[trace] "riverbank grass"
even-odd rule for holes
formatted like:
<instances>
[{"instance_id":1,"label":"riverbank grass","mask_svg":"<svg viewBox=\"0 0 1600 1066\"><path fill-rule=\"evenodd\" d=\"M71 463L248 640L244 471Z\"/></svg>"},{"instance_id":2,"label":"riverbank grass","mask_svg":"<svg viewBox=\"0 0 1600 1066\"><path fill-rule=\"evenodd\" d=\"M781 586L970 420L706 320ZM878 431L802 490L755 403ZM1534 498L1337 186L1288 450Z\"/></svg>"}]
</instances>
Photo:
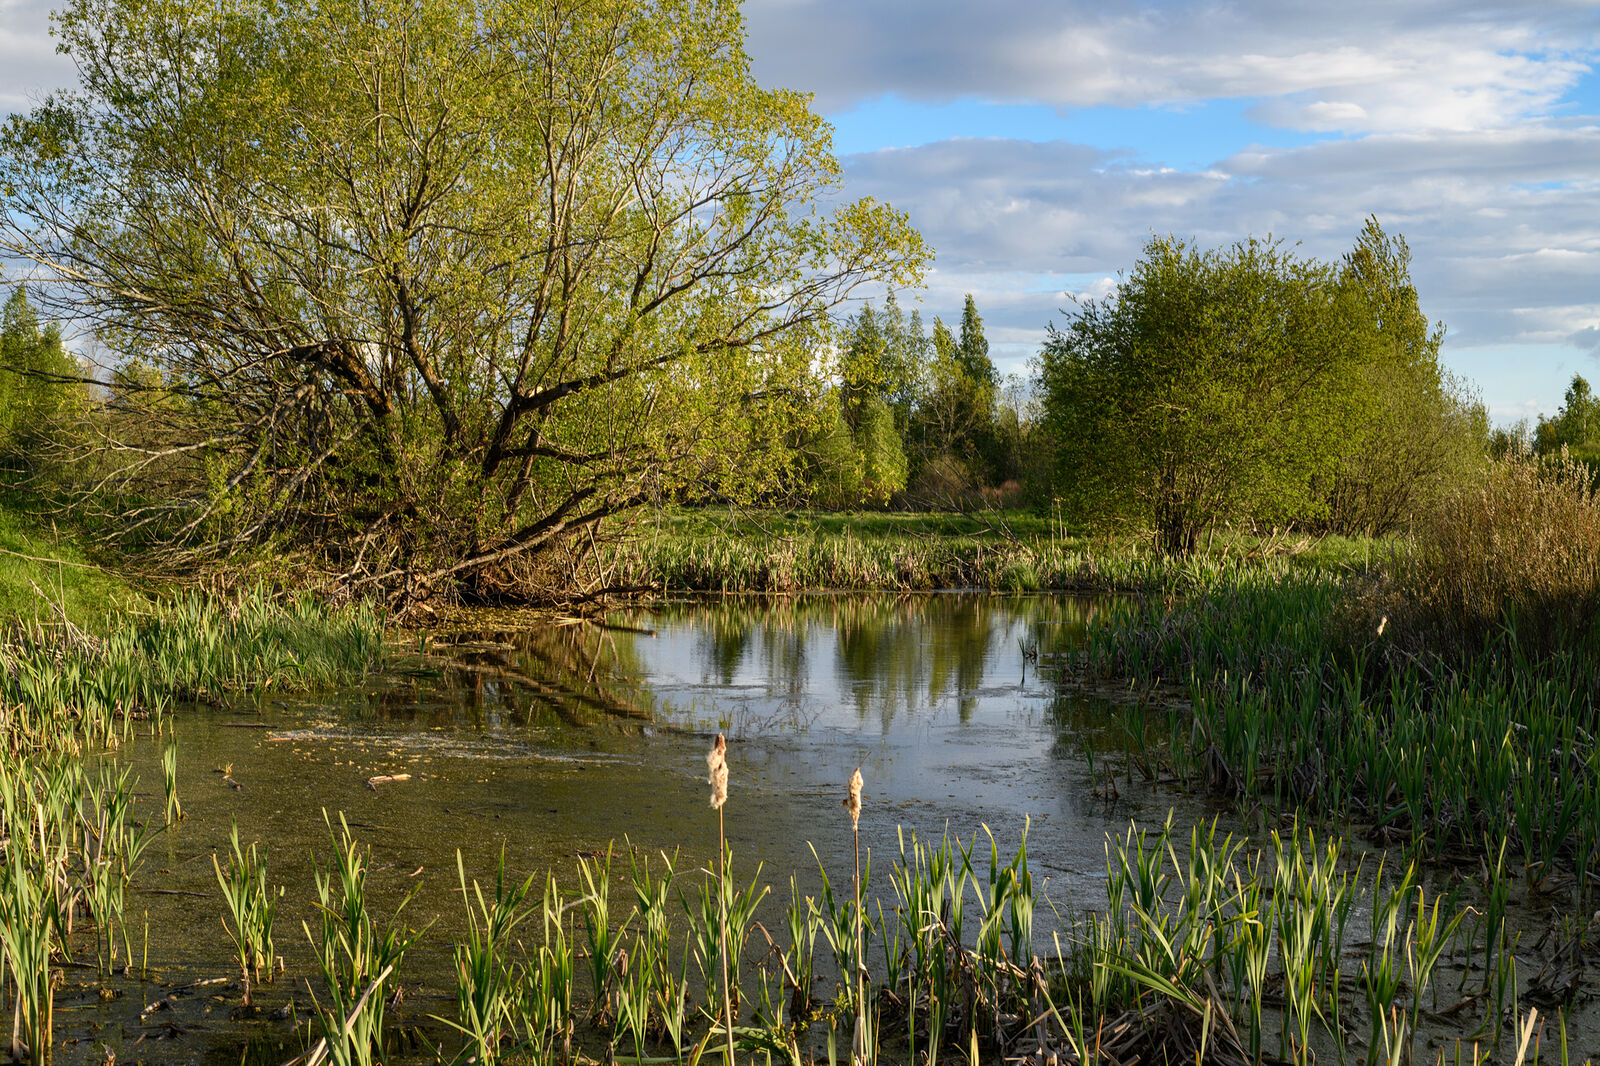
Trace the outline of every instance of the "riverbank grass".
<instances>
[{"instance_id":1,"label":"riverbank grass","mask_svg":"<svg viewBox=\"0 0 1600 1066\"><path fill-rule=\"evenodd\" d=\"M1049 516L1020 510L971 513L748 511L725 508L683 508L660 511L625 539L602 548L599 563L605 584L615 587L708 592L913 591L974 588L1001 591L1146 591L1188 586L1233 572L1264 567L1275 573L1361 568L1390 549L1387 542L1220 529L1203 539L1199 552L1181 558L1162 555L1144 534L1095 535L1067 528Z\"/></svg>"},{"instance_id":2,"label":"riverbank grass","mask_svg":"<svg viewBox=\"0 0 1600 1066\"><path fill-rule=\"evenodd\" d=\"M1528 882L1571 891L1580 905L1590 903L1600 866L1600 610L1600 497L1567 464L1518 459L1496 465L1481 484L1445 506L1404 551L1365 573L1226 573L1175 602L1135 597L1115 606L1105 624L1092 628L1083 665L1089 674L1172 688L1189 699L1161 711L1129 706L1129 719L1170 716L1166 764L1186 782L1247 801L1270 801L1270 809L1355 818L1381 843L1405 841L1432 855L1495 864L1502 855L1521 860ZM1134 722L1129 736L1146 736L1148 723ZM1160 762L1139 751L1144 767Z\"/></svg>"},{"instance_id":3,"label":"riverbank grass","mask_svg":"<svg viewBox=\"0 0 1600 1066\"><path fill-rule=\"evenodd\" d=\"M98 630L108 626L117 615L138 600L141 594L125 579L91 562L78 537L0 496L0 621L35 619L50 621L63 615L79 627Z\"/></svg>"}]
</instances>

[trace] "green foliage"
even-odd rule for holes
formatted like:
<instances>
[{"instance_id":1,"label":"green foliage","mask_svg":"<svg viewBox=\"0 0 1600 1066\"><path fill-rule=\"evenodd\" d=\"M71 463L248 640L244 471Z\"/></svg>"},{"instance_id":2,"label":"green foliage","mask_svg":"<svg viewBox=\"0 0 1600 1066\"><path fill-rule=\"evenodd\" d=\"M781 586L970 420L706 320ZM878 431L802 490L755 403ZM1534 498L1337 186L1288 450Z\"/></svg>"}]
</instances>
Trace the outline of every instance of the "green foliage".
<instances>
[{"instance_id":1,"label":"green foliage","mask_svg":"<svg viewBox=\"0 0 1600 1066\"><path fill-rule=\"evenodd\" d=\"M891 409L882 399L872 398L861 405L855 432L856 447L862 459L863 487L866 498L874 502L885 503L896 493L905 487L907 475L907 461Z\"/></svg>"},{"instance_id":2,"label":"green foliage","mask_svg":"<svg viewBox=\"0 0 1600 1066\"><path fill-rule=\"evenodd\" d=\"M928 343L919 312L914 310L908 319L899 307L895 294L891 290L880 311L870 300L845 325L843 361L841 371L844 406L852 426L859 425L863 406L876 397L893 412L896 433L903 433L920 394L924 369L928 356Z\"/></svg>"},{"instance_id":3,"label":"green foliage","mask_svg":"<svg viewBox=\"0 0 1600 1066\"><path fill-rule=\"evenodd\" d=\"M1220 519L1296 517L1317 510L1314 481L1330 472L1349 402L1344 380L1355 358L1342 328L1332 270L1289 253L1281 244L1250 239L1223 250L1202 251L1170 237L1153 239L1113 296L1085 303L1064 330L1052 329L1040 359L1046 414L1058 447L1057 491L1079 515L1133 519L1154 526L1159 544L1169 552L1188 552L1205 526Z\"/></svg>"},{"instance_id":4,"label":"green foliage","mask_svg":"<svg viewBox=\"0 0 1600 1066\"><path fill-rule=\"evenodd\" d=\"M1600 470L1600 400L1595 397L1587 380L1575 373L1566 391L1562 407L1550 419L1540 415L1532 437L1533 450L1540 455L1554 455L1564 450L1593 469Z\"/></svg>"},{"instance_id":5,"label":"green foliage","mask_svg":"<svg viewBox=\"0 0 1600 1066\"><path fill-rule=\"evenodd\" d=\"M863 498L863 487L861 462L850 426L845 420L836 395L829 393L821 401L819 420L802 449L806 462L804 476L807 493L815 503L828 507L843 508L859 504Z\"/></svg>"},{"instance_id":6,"label":"green foliage","mask_svg":"<svg viewBox=\"0 0 1600 1066\"><path fill-rule=\"evenodd\" d=\"M936 506L964 505L978 486L989 483L993 456L997 372L988 357L988 345L973 297L967 295L958 339L941 320L936 319L932 341L933 359L927 371L925 389L911 434L916 446L915 496Z\"/></svg>"},{"instance_id":7,"label":"green foliage","mask_svg":"<svg viewBox=\"0 0 1600 1066\"><path fill-rule=\"evenodd\" d=\"M50 440L67 417L81 410L84 405L84 387L72 380L81 374L76 363L64 348L59 327L53 324L42 326L23 286L18 286L8 299L0 316L0 458L16 471L27 472L34 464L31 460L40 445Z\"/></svg>"},{"instance_id":8,"label":"green foliage","mask_svg":"<svg viewBox=\"0 0 1600 1066\"><path fill-rule=\"evenodd\" d=\"M1344 257L1338 281L1350 318L1358 364L1351 371L1349 421L1339 447L1340 459L1329 489L1325 525L1332 530L1378 536L1404 528L1477 472L1488 443L1487 413L1463 380L1442 369L1437 359L1445 328L1430 325L1418 306L1418 296L1409 276L1410 252L1403 238L1387 236L1374 218L1368 220L1354 250Z\"/></svg>"},{"instance_id":9,"label":"green foliage","mask_svg":"<svg viewBox=\"0 0 1600 1066\"><path fill-rule=\"evenodd\" d=\"M988 344L973 296L967 295L958 338L943 321L936 318L931 338L925 333L919 313L904 316L892 292L880 309L870 301L848 321L842 340L836 419L829 393L819 403L818 427L806 438L808 495L813 502L835 507L885 503L904 493L924 504L956 510L973 504L979 489L1019 475L1024 438L1030 428L1022 423L1020 405L998 408L998 374L988 355ZM849 431L852 450L847 450L839 419Z\"/></svg>"},{"instance_id":10,"label":"green foliage","mask_svg":"<svg viewBox=\"0 0 1600 1066\"><path fill-rule=\"evenodd\" d=\"M963 375L975 384L993 390L998 384L997 372L989 356L989 345L984 333L983 324L972 295L968 293L965 297L956 354Z\"/></svg>"},{"instance_id":11,"label":"green foliage","mask_svg":"<svg viewBox=\"0 0 1600 1066\"><path fill-rule=\"evenodd\" d=\"M53 272L51 296L100 335L113 361L150 365L175 392L123 391L115 404L132 416L112 426L154 449L110 479L123 528L203 551L266 543L306 549L345 583L412 597L464 580L478 593L576 580L557 548L629 508L670 496L750 498L773 489L788 469L790 430L814 384L812 354L825 346L829 315L860 283L914 284L928 252L902 215L870 199L821 210L841 181L826 125L801 93L761 89L751 77L738 6L729 0L584 0L569 6L534 0L184 4L147 0L74 0L57 15L57 39L78 66L80 87L9 121L0 137L0 184L8 192L0 246Z\"/></svg>"},{"instance_id":12,"label":"green foliage","mask_svg":"<svg viewBox=\"0 0 1600 1066\"><path fill-rule=\"evenodd\" d=\"M1418 308L1407 245L1369 219L1355 248L1338 267L1300 258L1276 242L1249 239L1222 250L1202 251L1174 238L1154 238L1112 296L1083 304L1065 328L1052 330L1040 357L1045 430L1056 457L1053 492L1081 520L1130 521L1153 527L1162 550L1187 553L1207 526L1222 521L1310 524L1334 532L1380 535L1403 528L1476 469L1488 441L1487 414L1464 384L1437 364L1443 327L1431 327Z\"/></svg>"}]
</instances>

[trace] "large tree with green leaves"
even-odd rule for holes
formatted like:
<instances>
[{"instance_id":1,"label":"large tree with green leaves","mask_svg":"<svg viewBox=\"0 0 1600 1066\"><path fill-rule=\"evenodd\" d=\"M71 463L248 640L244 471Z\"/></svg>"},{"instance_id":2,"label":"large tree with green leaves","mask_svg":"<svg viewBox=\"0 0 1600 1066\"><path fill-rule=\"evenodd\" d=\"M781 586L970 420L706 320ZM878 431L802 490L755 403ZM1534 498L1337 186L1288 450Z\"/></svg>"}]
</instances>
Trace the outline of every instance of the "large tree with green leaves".
<instances>
[{"instance_id":1,"label":"large tree with green leaves","mask_svg":"<svg viewBox=\"0 0 1600 1066\"><path fill-rule=\"evenodd\" d=\"M126 520L193 550L271 543L309 554L344 584L416 597L446 583L488 594L571 576L563 558L607 517L676 493L750 494L769 485L784 462L788 411L804 395L833 310L861 283L914 283L927 253L901 214L867 200L824 208L840 179L827 127L800 93L762 89L751 79L735 0L72 0L57 17L58 40L77 64L82 87L9 122L0 147L0 245L37 265L46 302L94 330L119 359L156 370L162 388L131 393L121 402L149 407L137 460L122 471Z\"/></svg>"},{"instance_id":2,"label":"large tree with green leaves","mask_svg":"<svg viewBox=\"0 0 1600 1066\"><path fill-rule=\"evenodd\" d=\"M1330 474L1349 403L1343 384L1355 356L1337 303L1340 298L1332 268L1298 257L1278 242L1247 240L1225 249L1205 251L1169 237L1152 239L1112 296L1083 303L1064 329L1052 329L1039 359L1047 426L1058 447L1056 492L1086 518L1123 518L1150 524L1164 550L1182 552L1193 548L1200 532L1212 521L1237 518L1280 520L1315 509L1317 480Z\"/></svg>"},{"instance_id":3,"label":"large tree with green leaves","mask_svg":"<svg viewBox=\"0 0 1600 1066\"><path fill-rule=\"evenodd\" d=\"M1353 249L1339 264L1337 285L1355 356L1347 388L1348 421L1338 445L1339 461L1328 482L1327 507L1319 519L1329 529L1342 533L1381 535L1401 528L1464 481L1482 461L1488 438L1487 413L1465 383L1440 365L1439 354L1445 330L1424 316L1410 273L1411 253L1403 237L1387 235L1374 217L1368 219Z\"/></svg>"}]
</instances>

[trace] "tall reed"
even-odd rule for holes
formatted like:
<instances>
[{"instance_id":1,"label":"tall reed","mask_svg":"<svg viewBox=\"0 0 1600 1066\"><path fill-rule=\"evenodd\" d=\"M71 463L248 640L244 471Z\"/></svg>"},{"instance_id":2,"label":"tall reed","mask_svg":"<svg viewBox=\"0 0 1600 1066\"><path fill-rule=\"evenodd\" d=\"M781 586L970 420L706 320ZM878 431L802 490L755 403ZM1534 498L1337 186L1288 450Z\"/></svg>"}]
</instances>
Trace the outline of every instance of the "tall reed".
<instances>
[{"instance_id":1,"label":"tall reed","mask_svg":"<svg viewBox=\"0 0 1600 1066\"><path fill-rule=\"evenodd\" d=\"M393 918L381 925L368 906L367 880L370 860L367 852L357 842L341 812L339 836L334 839L334 856L327 866L315 867L319 929L315 936L308 923L301 923L313 950L327 1000L317 1004L316 1022L322 1037L308 1060L313 1066L325 1056L338 1066L370 1066L381 1052L386 996L383 989L420 933L397 922L415 890L401 902Z\"/></svg>"},{"instance_id":2,"label":"tall reed","mask_svg":"<svg viewBox=\"0 0 1600 1066\"><path fill-rule=\"evenodd\" d=\"M277 905L284 892L283 886L268 887L265 850L258 856L255 842L243 849L236 820L231 826L229 859L225 867L213 853L214 872L232 921L231 927L224 923L234 945L239 966L244 1005L249 1008L253 1003L253 989L262 979L263 970L271 979L276 961L273 933Z\"/></svg>"},{"instance_id":3,"label":"tall reed","mask_svg":"<svg viewBox=\"0 0 1600 1066\"><path fill-rule=\"evenodd\" d=\"M531 912L525 904L535 882L532 874L520 883L506 878L505 851L502 849L491 894L487 896L475 878L469 885L462 856L457 850L458 881L467 912L468 926L465 938L457 942L454 953L457 983L458 1021L444 1020L468 1038L459 1060L489 1064L498 1060L502 1043L507 1039L516 1018L516 975L510 956L514 933Z\"/></svg>"}]
</instances>

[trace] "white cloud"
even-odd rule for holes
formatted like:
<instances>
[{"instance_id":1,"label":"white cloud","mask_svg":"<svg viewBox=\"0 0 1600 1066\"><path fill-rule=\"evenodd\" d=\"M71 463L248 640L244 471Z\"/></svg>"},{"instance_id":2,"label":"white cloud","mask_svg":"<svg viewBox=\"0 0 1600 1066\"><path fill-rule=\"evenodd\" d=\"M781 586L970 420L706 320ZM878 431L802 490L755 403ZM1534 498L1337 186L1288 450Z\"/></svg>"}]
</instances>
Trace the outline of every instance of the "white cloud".
<instances>
[{"instance_id":1,"label":"white cloud","mask_svg":"<svg viewBox=\"0 0 1600 1066\"><path fill-rule=\"evenodd\" d=\"M76 83L76 72L70 58L56 54L55 42L50 35L49 13L52 5L51 0L0 0L0 115L26 109L47 92Z\"/></svg>"},{"instance_id":2,"label":"white cloud","mask_svg":"<svg viewBox=\"0 0 1600 1066\"><path fill-rule=\"evenodd\" d=\"M1332 260L1350 247L1368 214L1408 240L1424 312L1449 324L1448 350L1517 345L1577 345L1600 330L1600 127L1534 128L1434 135L1395 134L1238 154L1205 173L1133 169L1107 153L1068 143L957 140L848 158L845 182L850 193L876 195L907 211L940 253L925 306L948 317L959 309L961 292L973 291L988 321L1008 331L1004 355L1015 369L1036 348L1048 320L1061 321L1068 291L1098 297L1110 290L1115 272L1131 266L1149 235L1171 233L1211 247L1266 233L1297 243L1301 254ZM1080 277L1049 294L1038 292L1030 279L1071 274Z\"/></svg>"},{"instance_id":3,"label":"white cloud","mask_svg":"<svg viewBox=\"0 0 1600 1066\"><path fill-rule=\"evenodd\" d=\"M1195 0L1134 9L1079 0L1012 0L979 8L963 0L809 0L747 0L751 54L764 81L817 91L822 109L832 112L890 92L915 100L941 103L972 96L1005 102L1040 102L1068 108L1175 104L1219 98L1266 98L1253 114L1264 122L1313 131L1464 130L1507 125L1550 108L1587 70L1600 40L1600 18L1591 5L1354 2L1335 4L1254 0L1222 5Z\"/></svg>"}]
</instances>

